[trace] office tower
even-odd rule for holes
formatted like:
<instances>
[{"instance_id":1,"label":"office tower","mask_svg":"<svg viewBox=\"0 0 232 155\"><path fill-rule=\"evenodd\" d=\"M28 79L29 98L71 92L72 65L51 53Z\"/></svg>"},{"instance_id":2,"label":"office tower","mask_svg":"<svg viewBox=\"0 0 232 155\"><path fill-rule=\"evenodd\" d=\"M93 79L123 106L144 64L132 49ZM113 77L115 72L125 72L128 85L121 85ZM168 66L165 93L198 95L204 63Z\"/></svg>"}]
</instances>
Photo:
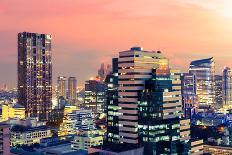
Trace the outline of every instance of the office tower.
<instances>
[{"instance_id":1,"label":"office tower","mask_svg":"<svg viewBox=\"0 0 232 155\"><path fill-rule=\"evenodd\" d=\"M119 137L118 120L118 98L118 58L113 58L112 61L112 73L106 76L105 82L107 86L106 96L107 112L107 137L106 141L109 142L117 142L119 141Z\"/></svg>"},{"instance_id":2,"label":"office tower","mask_svg":"<svg viewBox=\"0 0 232 155\"><path fill-rule=\"evenodd\" d=\"M76 81L76 77L69 77L68 80L68 89L67 100L68 98L69 102L74 103L76 102L77 94L76 95L77 89L76 88L77 86Z\"/></svg>"},{"instance_id":3,"label":"office tower","mask_svg":"<svg viewBox=\"0 0 232 155\"><path fill-rule=\"evenodd\" d=\"M189 73L185 73L181 74L181 85L182 103L182 107L184 114L186 118L191 118L192 114L196 113L197 111L198 103L197 105L196 88L196 80L195 75L193 75Z\"/></svg>"},{"instance_id":4,"label":"office tower","mask_svg":"<svg viewBox=\"0 0 232 155\"><path fill-rule=\"evenodd\" d=\"M62 96L62 97L66 98L66 77L62 76L59 76L57 79L57 96L58 98Z\"/></svg>"},{"instance_id":5,"label":"office tower","mask_svg":"<svg viewBox=\"0 0 232 155\"><path fill-rule=\"evenodd\" d=\"M140 47L134 47L127 51L119 52L118 67L116 71L118 74L118 78L114 78L119 81L114 83L113 82L114 77L106 81L111 91L107 93L107 119L107 138L108 142L119 143L125 143L133 145L135 144L140 146L144 146L145 154L173 154L182 152L189 153L189 148L190 120L179 119L182 117L181 90L180 72L177 70L169 70L169 60L159 51L145 51ZM116 89L117 93L112 90ZM114 96L118 94L118 98ZM114 64L113 66L113 73L114 71Z\"/></svg>"},{"instance_id":6,"label":"office tower","mask_svg":"<svg viewBox=\"0 0 232 155\"><path fill-rule=\"evenodd\" d=\"M210 110L208 109L210 108L214 108L215 100L215 86L214 88L215 82L214 78L215 74L215 68L214 59L212 58L207 58L209 59L196 60L191 62L190 64L189 73L195 75L196 79L196 90L197 98L199 105L199 110L202 109Z\"/></svg>"},{"instance_id":7,"label":"office tower","mask_svg":"<svg viewBox=\"0 0 232 155\"><path fill-rule=\"evenodd\" d=\"M223 78L222 76L223 80L223 100L224 106L226 106L231 107L232 105L232 71L229 67L225 67L223 71Z\"/></svg>"},{"instance_id":8,"label":"office tower","mask_svg":"<svg viewBox=\"0 0 232 155\"><path fill-rule=\"evenodd\" d=\"M26 117L37 117L41 120L48 120L48 116L52 106L52 71L51 48L51 42L52 38L51 35L23 32L18 34L18 99L19 103L25 107L26 111Z\"/></svg>"},{"instance_id":9,"label":"office tower","mask_svg":"<svg viewBox=\"0 0 232 155\"><path fill-rule=\"evenodd\" d=\"M84 106L83 104L84 108L85 108L93 111L98 118L100 115L104 115L104 114L106 111L106 103L105 105L106 100L105 97L106 99L105 93L106 95L106 85L102 81L95 79L97 80L89 80L85 82L85 89Z\"/></svg>"},{"instance_id":10,"label":"office tower","mask_svg":"<svg viewBox=\"0 0 232 155\"><path fill-rule=\"evenodd\" d=\"M223 92L222 88L223 88L222 76L220 75L215 75L215 104L216 108L222 108L223 106Z\"/></svg>"}]
</instances>

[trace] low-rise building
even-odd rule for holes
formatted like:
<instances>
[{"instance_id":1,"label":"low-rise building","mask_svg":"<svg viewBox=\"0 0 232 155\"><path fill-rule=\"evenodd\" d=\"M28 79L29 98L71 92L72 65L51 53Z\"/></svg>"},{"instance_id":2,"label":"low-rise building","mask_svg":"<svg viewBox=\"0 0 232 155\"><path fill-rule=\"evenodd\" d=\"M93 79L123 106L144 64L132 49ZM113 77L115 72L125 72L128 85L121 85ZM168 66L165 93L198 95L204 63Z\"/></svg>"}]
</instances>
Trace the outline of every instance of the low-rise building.
<instances>
[{"instance_id":1,"label":"low-rise building","mask_svg":"<svg viewBox=\"0 0 232 155\"><path fill-rule=\"evenodd\" d=\"M18 125L16 125L11 128L11 136L10 143L11 141L11 146L22 145L29 145L37 143L40 143L40 140L43 138L51 137L52 135L51 129L45 126L33 127Z\"/></svg>"},{"instance_id":2,"label":"low-rise building","mask_svg":"<svg viewBox=\"0 0 232 155\"><path fill-rule=\"evenodd\" d=\"M144 155L144 148L142 147L137 146L139 145L124 143L126 144L118 144L108 143L110 144L105 144L101 146L93 147L89 148L88 151L89 154L93 154L106 155Z\"/></svg>"},{"instance_id":3,"label":"low-rise building","mask_svg":"<svg viewBox=\"0 0 232 155\"><path fill-rule=\"evenodd\" d=\"M97 130L96 133L94 131L90 131L88 132L78 134L80 135L75 136L73 141L71 143L71 148L74 150L88 150L88 148L95 146L103 145L103 136L98 134L97 135Z\"/></svg>"},{"instance_id":4,"label":"low-rise building","mask_svg":"<svg viewBox=\"0 0 232 155\"><path fill-rule=\"evenodd\" d=\"M231 146L223 146L209 145L204 145L204 151L205 155L206 153L214 155L230 155L232 154L232 150Z\"/></svg>"},{"instance_id":5,"label":"low-rise building","mask_svg":"<svg viewBox=\"0 0 232 155\"><path fill-rule=\"evenodd\" d=\"M15 118L24 119L25 117L25 109L22 105L18 104L12 105L14 104L3 104L2 107L2 116L1 120L3 121L7 121L8 119Z\"/></svg>"}]
</instances>

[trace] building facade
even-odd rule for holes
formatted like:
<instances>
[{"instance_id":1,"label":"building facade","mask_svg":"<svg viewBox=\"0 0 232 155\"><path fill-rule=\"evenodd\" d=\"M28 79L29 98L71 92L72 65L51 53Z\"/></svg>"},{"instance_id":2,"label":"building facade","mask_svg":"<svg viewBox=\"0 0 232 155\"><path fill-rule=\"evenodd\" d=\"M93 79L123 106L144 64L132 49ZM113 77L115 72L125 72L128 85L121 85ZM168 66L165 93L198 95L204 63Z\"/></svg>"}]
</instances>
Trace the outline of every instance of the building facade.
<instances>
[{"instance_id":1,"label":"building facade","mask_svg":"<svg viewBox=\"0 0 232 155\"><path fill-rule=\"evenodd\" d=\"M223 100L224 106L230 106L228 107L232 106L232 71L229 67L225 67L223 71L223 78L222 76L223 80Z\"/></svg>"},{"instance_id":2,"label":"building facade","mask_svg":"<svg viewBox=\"0 0 232 155\"><path fill-rule=\"evenodd\" d=\"M67 93L66 90L67 89L66 86L66 77L62 76L59 76L57 79L57 97L60 98L58 97L62 97L66 98Z\"/></svg>"},{"instance_id":3,"label":"building facade","mask_svg":"<svg viewBox=\"0 0 232 155\"><path fill-rule=\"evenodd\" d=\"M26 117L37 117L41 120L48 120L49 113L51 110L52 104L51 99L52 101L52 71L51 48L51 43L52 39L51 35L23 32L18 34L18 102L24 106L26 110Z\"/></svg>"},{"instance_id":4,"label":"building facade","mask_svg":"<svg viewBox=\"0 0 232 155\"><path fill-rule=\"evenodd\" d=\"M76 91L77 93L77 84L76 77L69 77L68 80L68 87L67 100L68 98L69 102L74 103L76 102L77 95Z\"/></svg>"},{"instance_id":5,"label":"building facade","mask_svg":"<svg viewBox=\"0 0 232 155\"><path fill-rule=\"evenodd\" d=\"M222 76L220 75L215 75L215 106L218 110L218 108L222 108L223 106L223 83Z\"/></svg>"},{"instance_id":6,"label":"building facade","mask_svg":"<svg viewBox=\"0 0 232 155\"><path fill-rule=\"evenodd\" d=\"M204 109L214 108L215 106L215 66L214 59L212 58L207 58L209 59L204 59L192 61L190 64L189 71L190 74L195 75L196 79L196 90L197 100L199 104L199 108Z\"/></svg>"},{"instance_id":7,"label":"building facade","mask_svg":"<svg viewBox=\"0 0 232 155\"><path fill-rule=\"evenodd\" d=\"M95 79L97 80L89 80L85 82L85 91L84 104L83 104L85 109L87 109L93 111L97 117L105 113L106 109L106 85L102 81Z\"/></svg>"},{"instance_id":8,"label":"building facade","mask_svg":"<svg viewBox=\"0 0 232 155\"><path fill-rule=\"evenodd\" d=\"M29 145L37 143L41 143L40 142L41 139L51 137L52 135L51 129L45 126L33 127L18 125L16 125L11 128L11 139L10 137L11 146L24 145Z\"/></svg>"},{"instance_id":9,"label":"building facade","mask_svg":"<svg viewBox=\"0 0 232 155\"><path fill-rule=\"evenodd\" d=\"M181 75L181 88L182 102L182 106L183 112L186 118L191 118L193 114L197 112L198 102L197 103L196 88L196 80L195 75L193 75L189 73L184 73L182 74Z\"/></svg>"},{"instance_id":10,"label":"building facade","mask_svg":"<svg viewBox=\"0 0 232 155\"><path fill-rule=\"evenodd\" d=\"M3 155L10 155L10 126L6 124L0 124L0 154Z\"/></svg>"},{"instance_id":11,"label":"building facade","mask_svg":"<svg viewBox=\"0 0 232 155\"><path fill-rule=\"evenodd\" d=\"M159 51L145 51L140 47L134 47L127 51L119 52L118 65L118 87L111 87L116 89L118 97L114 105L114 103L111 96L107 102L108 116L108 127L107 136L108 142L118 143L121 143L135 145L133 144L144 146L144 154L173 154L182 152L187 153L189 152L189 138L190 130L189 120L181 120L182 113L180 72L177 70L171 70L169 67L169 60ZM117 105L117 101L118 99L118 107ZM118 136L116 135L118 131Z\"/></svg>"}]
</instances>

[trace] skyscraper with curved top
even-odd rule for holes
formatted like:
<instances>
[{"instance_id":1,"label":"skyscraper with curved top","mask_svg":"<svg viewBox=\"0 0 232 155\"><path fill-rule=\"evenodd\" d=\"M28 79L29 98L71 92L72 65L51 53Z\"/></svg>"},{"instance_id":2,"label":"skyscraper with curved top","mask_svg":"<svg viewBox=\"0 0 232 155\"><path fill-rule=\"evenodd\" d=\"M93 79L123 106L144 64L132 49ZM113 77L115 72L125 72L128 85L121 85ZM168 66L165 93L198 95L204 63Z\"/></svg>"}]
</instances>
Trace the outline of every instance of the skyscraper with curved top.
<instances>
[{"instance_id":1,"label":"skyscraper with curved top","mask_svg":"<svg viewBox=\"0 0 232 155\"><path fill-rule=\"evenodd\" d=\"M208 107L214 107L215 101L215 83L214 85L215 79L215 63L213 57L210 58L192 61L190 64L189 73L195 75L196 79L196 92L197 98L199 105L200 108L205 106Z\"/></svg>"}]
</instances>

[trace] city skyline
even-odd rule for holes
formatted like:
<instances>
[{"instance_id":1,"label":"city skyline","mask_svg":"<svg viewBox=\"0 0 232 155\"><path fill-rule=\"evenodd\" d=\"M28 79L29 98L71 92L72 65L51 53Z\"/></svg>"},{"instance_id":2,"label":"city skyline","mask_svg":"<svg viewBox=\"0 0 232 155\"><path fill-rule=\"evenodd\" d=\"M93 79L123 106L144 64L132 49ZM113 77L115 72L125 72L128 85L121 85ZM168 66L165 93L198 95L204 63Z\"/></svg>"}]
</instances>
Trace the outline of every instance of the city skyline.
<instances>
[{"instance_id":1,"label":"city skyline","mask_svg":"<svg viewBox=\"0 0 232 155\"><path fill-rule=\"evenodd\" d=\"M60 0L53 6L53 1L49 1L45 6L43 1L33 2L28 1L20 2L13 0L8 1L3 0L0 5L0 16L5 22L1 23L0 30L1 34L0 39L0 57L1 55L0 67L1 75L0 84L6 83L10 87L16 87L17 80L17 69L16 65L17 61L17 33L25 31L51 34L54 38L52 55L54 64L53 83L58 76L73 76L77 77L78 85L83 85L85 80L97 74L97 70L102 62L110 62L112 57L118 56L117 53L132 46L137 45L142 46L146 49L151 50L161 50L171 61L171 66L180 69L184 72L187 71L189 64L192 59L203 59L213 56L215 59L217 72L222 71L224 66L232 66L230 60L232 45L230 45L231 36L230 35L232 23L230 20L232 17L232 12L228 6L232 3L228 0L198 1L200 0L191 1L175 0L162 2L161 0L154 1L148 0L144 1L138 0L131 2L106 0L98 1L74 1L67 3Z\"/></svg>"}]
</instances>

